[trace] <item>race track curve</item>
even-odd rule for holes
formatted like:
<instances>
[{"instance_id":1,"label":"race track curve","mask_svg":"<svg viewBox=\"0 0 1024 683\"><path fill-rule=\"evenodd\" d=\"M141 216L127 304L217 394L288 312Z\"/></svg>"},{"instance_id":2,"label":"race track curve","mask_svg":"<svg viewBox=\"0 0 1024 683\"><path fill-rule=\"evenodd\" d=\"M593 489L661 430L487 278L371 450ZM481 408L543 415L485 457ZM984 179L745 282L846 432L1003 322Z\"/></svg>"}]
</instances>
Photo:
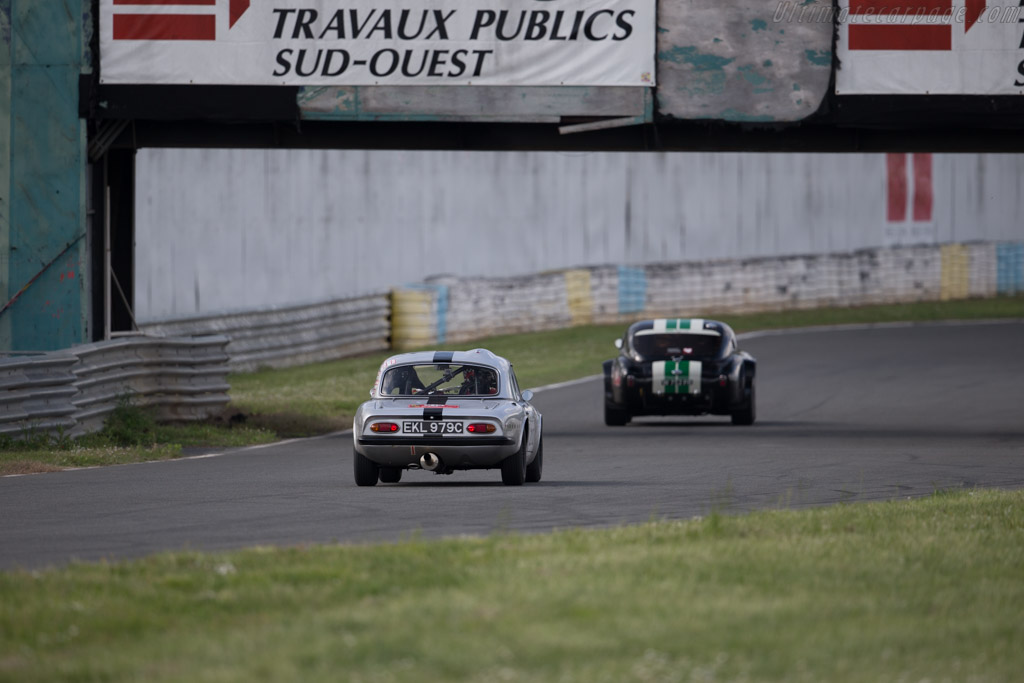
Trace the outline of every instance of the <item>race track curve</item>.
<instances>
[{"instance_id":1,"label":"race track curve","mask_svg":"<svg viewBox=\"0 0 1024 683\"><path fill-rule=\"evenodd\" d=\"M534 401L545 417L543 482L521 487L502 487L498 470L444 476L408 471L400 484L357 489L352 478L350 434L287 442L204 458L0 478L0 569L31 568L82 560L136 557L163 550L218 550L252 545L391 541L417 534L427 538L501 531L539 532L568 527L592 527L776 507L798 507L926 495L938 489L973 486L1014 488L1024 485L1024 322L909 325L749 335L740 344L758 359L758 422L751 427L733 427L726 418L645 418L621 428L604 427L601 414L602 384L596 379L539 392Z\"/></svg>"}]
</instances>

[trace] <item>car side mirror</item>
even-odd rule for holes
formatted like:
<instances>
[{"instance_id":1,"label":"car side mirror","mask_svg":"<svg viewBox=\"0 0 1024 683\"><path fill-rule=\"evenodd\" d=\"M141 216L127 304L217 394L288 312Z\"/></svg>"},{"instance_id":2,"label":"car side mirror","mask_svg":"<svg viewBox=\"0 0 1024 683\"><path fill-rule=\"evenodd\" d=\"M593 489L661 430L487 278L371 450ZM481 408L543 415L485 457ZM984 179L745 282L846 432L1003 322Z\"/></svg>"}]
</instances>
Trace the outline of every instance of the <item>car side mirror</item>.
<instances>
[{"instance_id":1,"label":"car side mirror","mask_svg":"<svg viewBox=\"0 0 1024 683\"><path fill-rule=\"evenodd\" d=\"M522 391L521 394L523 400L528 402L531 401L534 395L531 390L527 389Z\"/></svg>"},{"instance_id":2,"label":"car side mirror","mask_svg":"<svg viewBox=\"0 0 1024 683\"><path fill-rule=\"evenodd\" d=\"M372 398L374 395L373 389L369 391L369 396Z\"/></svg>"},{"instance_id":3,"label":"car side mirror","mask_svg":"<svg viewBox=\"0 0 1024 683\"><path fill-rule=\"evenodd\" d=\"M617 338L616 340L615 338L614 344L617 349L621 349L622 347L623 340L621 338Z\"/></svg>"}]
</instances>

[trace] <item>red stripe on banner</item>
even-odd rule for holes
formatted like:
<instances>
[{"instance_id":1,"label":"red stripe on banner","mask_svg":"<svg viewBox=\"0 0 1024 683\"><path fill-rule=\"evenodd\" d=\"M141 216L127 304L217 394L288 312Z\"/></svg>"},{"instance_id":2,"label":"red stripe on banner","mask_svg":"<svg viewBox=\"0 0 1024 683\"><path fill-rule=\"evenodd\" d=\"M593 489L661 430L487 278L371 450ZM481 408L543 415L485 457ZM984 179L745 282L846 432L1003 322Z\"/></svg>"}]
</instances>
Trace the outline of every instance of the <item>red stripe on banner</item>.
<instances>
[{"instance_id":1,"label":"red stripe on banner","mask_svg":"<svg viewBox=\"0 0 1024 683\"><path fill-rule=\"evenodd\" d=\"M166 5L215 6L217 0L113 0L113 5Z\"/></svg>"},{"instance_id":2,"label":"red stripe on banner","mask_svg":"<svg viewBox=\"0 0 1024 683\"><path fill-rule=\"evenodd\" d=\"M892 25L873 25L855 24L849 26L849 50L952 50L952 28L948 25L912 25L908 26Z\"/></svg>"},{"instance_id":3,"label":"red stripe on banner","mask_svg":"<svg viewBox=\"0 0 1024 683\"><path fill-rule=\"evenodd\" d=\"M229 9L229 28L233 27L234 25L241 16L250 6L250 0L230 0Z\"/></svg>"},{"instance_id":4,"label":"red stripe on banner","mask_svg":"<svg viewBox=\"0 0 1024 683\"><path fill-rule=\"evenodd\" d=\"M875 15L879 16L896 15L945 16L952 14L952 0L850 0L850 15Z\"/></svg>"},{"instance_id":5,"label":"red stripe on banner","mask_svg":"<svg viewBox=\"0 0 1024 683\"><path fill-rule=\"evenodd\" d=\"M895 154L891 153L886 155L887 171L887 221L892 222L902 222L906 220L907 181L906 162L906 154Z\"/></svg>"},{"instance_id":6,"label":"red stripe on banner","mask_svg":"<svg viewBox=\"0 0 1024 683\"><path fill-rule=\"evenodd\" d=\"M913 221L932 221L933 207L932 153L915 153L913 157L914 183L913 206Z\"/></svg>"},{"instance_id":7,"label":"red stripe on banner","mask_svg":"<svg viewBox=\"0 0 1024 683\"><path fill-rule=\"evenodd\" d=\"M114 14L113 40L215 40L215 15L145 14Z\"/></svg>"},{"instance_id":8,"label":"red stripe on banner","mask_svg":"<svg viewBox=\"0 0 1024 683\"><path fill-rule=\"evenodd\" d=\"M972 27L980 18L986 8L986 0L966 0L965 32L969 31Z\"/></svg>"}]
</instances>

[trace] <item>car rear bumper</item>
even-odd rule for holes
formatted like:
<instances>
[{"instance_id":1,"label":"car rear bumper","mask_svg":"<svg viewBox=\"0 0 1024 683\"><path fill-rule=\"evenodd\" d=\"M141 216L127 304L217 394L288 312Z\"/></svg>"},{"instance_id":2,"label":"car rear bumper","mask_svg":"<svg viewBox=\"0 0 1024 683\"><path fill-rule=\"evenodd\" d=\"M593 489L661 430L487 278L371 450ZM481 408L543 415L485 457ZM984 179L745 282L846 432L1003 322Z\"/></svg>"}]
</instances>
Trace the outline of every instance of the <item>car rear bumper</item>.
<instances>
[{"instance_id":1,"label":"car rear bumper","mask_svg":"<svg viewBox=\"0 0 1024 683\"><path fill-rule=\"evenodd\" d=\"M711 396L704 394L691 394L689 395L645 396L635 404L637 409L641 412L652 414L701 414L710 412L715 404Z\"/></svg>"},{"instance_id":2,"label":"car rear bumper","mask_svg":"<svg viewBox=\"0 0 1024 683\"><path fill-rule=\"evenodd\" d=\"M386 437L370 438L356 438L356 448L364 456L380 465L391 467L405 467L419 464L420 457L428 453L434 453L449 469L474 469L495 467L504 459L518 450L519 444L507 437L428 437L411 439L400 437Z\"/></svg>"},{"instance_id":3,"label":"car rear bumper","mask_svg":"<svg viewBox=\"0 0 1024 683\"><path fill-rule=\"evenodd\" d=\"M623 392L624 404L617 404L614 400L610 403L637 415L681 415L728 414L733 408L736 400L734 387L730 384L724 387L715 379L703 379L700 393L688 394L653 394L650 381L638 382L638 386Z\"/></svg>"}]
</instances>

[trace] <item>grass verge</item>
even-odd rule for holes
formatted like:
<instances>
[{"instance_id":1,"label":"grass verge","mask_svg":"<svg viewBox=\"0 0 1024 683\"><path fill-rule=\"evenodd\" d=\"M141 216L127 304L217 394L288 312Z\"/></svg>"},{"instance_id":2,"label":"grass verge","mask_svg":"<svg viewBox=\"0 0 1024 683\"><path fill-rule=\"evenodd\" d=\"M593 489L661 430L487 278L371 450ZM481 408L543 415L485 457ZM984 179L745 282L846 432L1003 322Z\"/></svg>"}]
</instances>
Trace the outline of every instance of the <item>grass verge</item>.
<instances>
[{"instance_id":1,"label":"grass verge","mask_svg":"<svg viewBox=\"0 0 1024 683\"><path fill-rule=\"evenodd\" d=\"M531 681L588 682L726 680L867 682L908 680L1017 681L1024 666L1024 580L1024 491L940 492L928 498L795 511L781 510L597 530L570 530L540 535L510 534L429 542L415 539L387 545L260 548L221 554L174 553L114 564L84 564L36 572L0 573L0 679L23 682L65 680L139 681Z\"/></svg>"},{"instance_id":2,"label":"grass verge","mask_svg":"<svg viewBox=\"0 0 1024 683\"><path fill-rule=\"evenodd\" d=\"M207 421L196 424L162 424L148 411L122 402L107 419L103 431L73 439L61 436L55 438L42 434L15 441L0 434L0 475L37 473L74 468L133 463L176 458L188 452L189 448L232 447L271 442L279 438L274 432L256 427L234 424L229 420Z\"/></svg>"},{"instance_id":3,"label":"grass verge","mask_svg":"<svg viewBox=\"0 0 1024 683\"><path fill-rule=\"evenodd\" d=\"M157 425L141 411L124 419L150 425L136 431L141 440L125 439L119 426L79 440L31 439L22 443L0 440L0 474L38 472L68 467L135 462L181 456L193 447L232 447L332 432L350 427L353 413L365 399L380 364L391 352L382 352L359 357L297 367L230 375L232 404L221 418L198 424ZM592 325L536 333L498 336L460 345L444 345L443 349L485 347L513 361L522 387L538 386L600 373L601 363L616 352L611 342L623 333L624 325ZM738 332L805 326L906 321L912 322L957 319L1024 318L1024 296L983 299L763 313L722 317Z\"/></svg>"},{"instance_id":4,"label":"grass verge","mask_svg":"<svg viewBox=\"0 0 1024 683\"><path fill-rule=\"evenodd\" d=\"M233 375L231 379L232 407L248 417L248 422L286 436L301 436L348 428L355 410L366 398L380 364L391 352L383 352L361 357L299 367ZM485 347L514 362L521 387L532 387L599 374L602 362L613 357L617 352L612 343L625 329L625 325L591 325L534 333L497 336L457 345L444 345L444 350ZM739 333L747 331L823 325L964 319L1024 318L1024 296L987 299L764 313L721 317Z\"/></svg>"}]
</instances>

